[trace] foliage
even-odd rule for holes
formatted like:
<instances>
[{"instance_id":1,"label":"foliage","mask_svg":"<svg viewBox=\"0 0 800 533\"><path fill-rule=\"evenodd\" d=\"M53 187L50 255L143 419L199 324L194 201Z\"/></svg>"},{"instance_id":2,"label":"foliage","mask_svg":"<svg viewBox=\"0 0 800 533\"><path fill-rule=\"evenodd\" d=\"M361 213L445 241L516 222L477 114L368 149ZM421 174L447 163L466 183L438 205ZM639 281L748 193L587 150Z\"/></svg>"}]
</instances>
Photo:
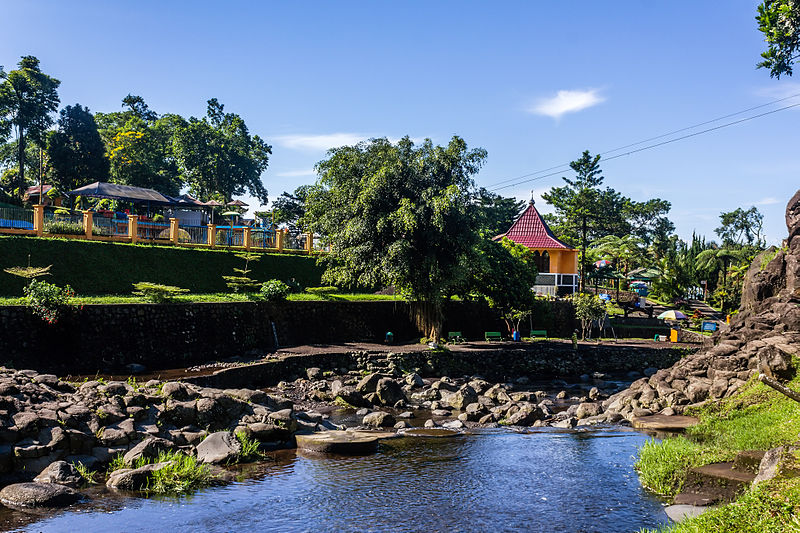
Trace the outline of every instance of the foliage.
<instances>
[{"instance_id":1,"label":"foliage","mask_svg":"<svg viewBox=\"0 0 800 533\"><path fill-rule=\"evenodd\" d=\"M485 236L490 238L498 235L507 232L513 223L521 214L525 207L525 201L516 201L516 198L507 198L492 192L482 187L478 191L476 197L478 207L479 223L479 227Z\"/></svg>"},{"instance_id":2,"label":"foliage","mask_svg":"<svg viewBox=\"0 0 800 533\"><path fill-rule=\"evenodd\" d=\"M236 253L235 256L245 261L244 268L232 268L237 275L233 276L222 276L225 281L227 286L234 292L252 292L258 288L262 283L247 276L253 270L249 268L250 262L254 262L259 260L260 256L254 253L247 252L245 253Z\"/></svg>"},{"instance_id":3,"label":"foliage","mask_svg":"<svg viewBox=\"0 0 800 533\"><path fill-rule=\"evenodd\" d=\"M758 7L758 14L756 18L758 22L758 29L765 35L765 40L769 45L767 50L761 54L764 60L756 65L760 68L769 68L771 77L779 78L784 74L792 77L794 63L800 56L800 4L795 0L764 0Z\"/></svg>"},{"instance_id":4,"label":"foliage","mask_svg":"<svg viewBox=\"0 0 800 533\"><path fill-rule=\"evenodd\" d=\"M274 221L277 225L285 223L291 229L301 229L300 225L300 221L305 215L306 208L305 204L309 194L313 186L309 185L303 185L296 188L293 193L283 192L273 203Z\"/></svg>"},{"instance_id":5,"label":"foliage","mask_svg":"<svg viewBox=\"0 0 800 533\"><path fill-rule=\"evenodd\" d=\"M45 267L32 267L30 264L30 254L28 257L28 267L18 267L20 266L6 268L3 270L7 273L26 279L32 279L43 276L50 275L51 264Z\"/></svg>"},{"instance_id":6,"label":"foliage","mask_svg":"<svg viewBox=\"0 0 800 533\"><path fill-rule=\"evenodd\" d=\"M214 193L219 193L228 201L235 195L242 195L247 191L266 205L268 198L267 191L261 182L261 174L266 170L272 148L257 135L251 135L244 121L239 115L223 112L224 107L215 97L208 101L207 116L201 119L193 118L176 129L174 140L175 155L183 167L186 180L193 194L205 199Z\"/></svg>"},{"instance_id":7,"label":"foliage","mask_svg":"<svg viewBox=\"0 0 800 533\"><path fill-rule=\"evenodd\" d=\"M250 437L243 431L235 432L235 436L241 445L241 450L238 457L238 461L247 461L256 460L264 456L260 451L260 443L256 440Z\"/></svg>"},{"instance_id":8,"label":"foliage","mask_svg":"<svg viewBox=\"0 0 800 533\"><path fill-rule=\"evenodd\" d=\"M686 472L689 468L703 465L725 459L726 455L720 450L711 449L684 438L677 437L665 439L661 441L648 440L640 450L635 468L644 487L658 494L665 496L672 496L681 491L685 479Z\"/></svg>"},{"instance_id":9,"label":"foliage","mask_svg":"<svg viewBox=\"0 0 800 533\"><path fill-rule=\"evenodd\" d=\"M88 108L78 105L68 106L61 110L57 131L50 136L47 149L54 184L63 190L68 191L95 181L108 181L110 167L105 152L105 146L99 133L94 117Z\"/></svg>"},{"instance_id":10,"label":"foliage","mask_svg":"<svg viewBox=\"0 0 800 533\"><path fill-rule=\"evenodd\" d=\"M600 319L605 315L605 302L595 295L587 293L578 293L573 296L573 301L575 308L575 313L576 319L580 320L582 328L582 339L585 339L591 328L592 321Z\"/></svg>"},{"instance_id":11,"label":"foliage","mask_svg":"<svg viewBox=\"0 0 800 533\"><path fill-rule=\"evenodd\" d=\"M26 304L29 306L34 314L50 324L56 323L61 316L63 316L64 312L72 307L70 300L74 296L74 292L69 285L62 287L43 281L32 279L28 285L23 289Z\"/></svg>"},{"instance_id":12,"label":"foliage","mask_svg":"<svg viewBox=\"0 0 800 533\"><path fill-rule=\"evenodd\" d=\"M761 248L765 245L763 231L763 216L756 207L745 210L738 208L730 212L723 212L720 214L721 226L715 229L715 233L722 239L724 246L755 246Z\"/></svg>"},{"instance_id":13,"label":"foliage","mask_svg":"<svg viewBox=\"0 0 800 533\"><path fill-rule=\"evenodd\" d=\"M598 256L604 258L610 258L615 269L626 275L631 270L631 266L640 260L644 253L642 240L632 235L628 235L621 237L614 235L608 235L599 239L593 243L593 249Z\"/></svg>"},{"instance_id":14,"label":"foliage","mask_svg":"<svg viewBox=\"0 0 800 533\"><path fill-rule=\"evenodd\" d=\"M96 484L95 478L98 472L89 469L89 468L79 461L72 463L78 473L85 482L91 484Z\"/></svg>"},{"instance_id":15,"label":"foliage","mask_svg":"<svg viewBox=\"0 0 800 533\"><path fill-rule=\"evenodd\" d=\"M307 287L304 291L311 294L320 295L333 294L339 292L339 288L334 286L323 286L319 287Z\"/></svg>"},{"instance_id":16,"label":"foliage","mask_svg":"<svg viewBox=\"0 0 800 533\"><path fill-rule=\"evenodd\" d=\"M146 300L155 303L166 303L172 301L176 295L190 292L190 290L174 286L165 285L148 282L140 282L132 284L135 290L132 294L143 297Z\"/></svg>"},{"instance_id":17,"label":"foliage","mask_svg":"<svg viewBox=\"0 0 800 533\"><path fill-rule=\"evenodd\" d=\"M23 56L18 64L19 68L6 73L0 69L0 76L4 80L0 87L0 140L5 140L13 126L16 130L18 172L16 180L16 188L18 196L22 196L22 189L25 184L26 143L28 138L41 148L44 144L46 132L53 122L51 114L57 110L59 99L57 92L60 81L42 72L39 66L39 60L33 56Z\"/></svg>"},{"instance_id":18,"label":"foliage","mask_svg":"<svg viewBox=\"0 0 800 533\"><path fill-rule=\"evenodd\" d=\"M211 484L216 480L207 466L199 463L195 457L179 452L161 452L154 461L139 461L135 466L139 467L150 462L158 463L167 462L168 464L162 468L152 472L145 491L155 493L185 493Z\"/></svg>"},{"instance_id":19,"label":"foliage","mask_svg":"<svg viewBox=\"0 0 800 533\"><path fill-rule=\"evenodd\" d=\"M210 249L58 239L41 239L18 236L0 236L0 269L27 264L29 254L32 265L53 264L49 281L61 285L68 283L81 295L130 294L133 289L132 284L143 280L166 285L173 285L187 288L193 293L221 293L230 291L219 274L242 266L242 260L229 251ZM295 278L302 286L319 286L322 270L316 263L316 259L305 255L283 254L260 254L264 259L250 264L251 277L263 280ZM26 281L0 271L0 296L19 295ZM98 265L113 265L114 276L108 275L108 269Z\"/></svg>"},{"instance_id":20,"label":"foliage","mask_svg":"<svg viewBox=\"0 0 800 533\"><path fill-rule=\"evenodd\" d=\"M51 221L45 222L43 230L46 233L57 235L85 235L85 230L83 224L79 222L73 222L62 220L53 220ZM92 230L93 235L99 234L99 229L93 227Z\"/></svg>"},{"instance_id":21,"label":"foliage","mask_svg":"<svg viewBox=\"0 0 800 533\"><path fill-rule=\"evenodd\" d=\"M320 257L319 262L327 266L323 280L344 287L394 286L408 298L419 302L415 314L418 325L432 337L437 338L441 322L442 293L458 282L465 257L472 255L478 237L472 199L473 177L487 155L484 149L468 150L465 142L456 135L447 146L434 146L429 139L417 147L407 136L395 144L383 138L331 150L327 159L316 165L320 179L306 201L305 227L327 237L332 252Z\"/></svg>"},{"instance_id":22,"label":"foliage","mask_svg":"<svg viewBox=\"0 0 800 533\"><path fill-rule=\"evenodd\" d=\"M286 284L279 280L274 279L266 281L262 285L260 291L261 296L267 301L275 302L278 301L282 301L286 299L290 289Z\"/></svg>"}]
</instances>

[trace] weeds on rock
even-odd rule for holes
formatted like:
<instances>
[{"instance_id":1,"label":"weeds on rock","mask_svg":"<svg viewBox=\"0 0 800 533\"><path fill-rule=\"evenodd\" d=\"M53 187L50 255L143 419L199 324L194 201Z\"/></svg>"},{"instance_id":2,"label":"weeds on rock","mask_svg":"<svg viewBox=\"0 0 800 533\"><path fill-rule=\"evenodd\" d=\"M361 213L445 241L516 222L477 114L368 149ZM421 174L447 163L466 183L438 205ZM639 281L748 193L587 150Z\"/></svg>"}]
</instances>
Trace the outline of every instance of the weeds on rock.
<instances>
[{"instance_id":1,"label":"weeds on rock","mask_svg":"<svg viewBox=\"0 0 800 533\"><path fill-rule=\"evenodd\" d=\"M255 460L260 458L264 455L259 451L260 447L260 443L256 440L248 436L242 431L235 433L235 435L242 447L238 460L243 461Z\"/></svg>"}]
</instances>

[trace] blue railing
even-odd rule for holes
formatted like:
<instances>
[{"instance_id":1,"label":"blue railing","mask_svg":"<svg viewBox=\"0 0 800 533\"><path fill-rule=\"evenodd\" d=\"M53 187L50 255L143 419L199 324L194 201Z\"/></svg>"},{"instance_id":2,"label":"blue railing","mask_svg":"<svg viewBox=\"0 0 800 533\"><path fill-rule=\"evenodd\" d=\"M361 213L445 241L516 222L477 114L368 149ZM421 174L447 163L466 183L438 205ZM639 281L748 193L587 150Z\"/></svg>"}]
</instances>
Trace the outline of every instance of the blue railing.
<instances>
[{"instance_id":1,"label":"blue railing","mask_svg":"<svg viewBox=\"0 0 800 533\"><path fill-rule=\"evenodd\" d=\"M95 213L92 220L94 229L97 234L105 236L128 236L128 221L127 217L123 218L114 218L101 216Z\"/></svg>"},{"instance_id":2,"label":"blue railing","mask_svg":"<svg viewBox=\"0 0 800 533\"><path fill-rule=\"evenodd\" d=\"M20 208L8 207L10 208L0 208L0 227L7 228L30 230L34 230L33 219L33 211Z\"/></svg>"},{"instance_id":3,"label":"blue railing","mask_svg":"<svg viewBox=\"0 0 800 533\"><path fill-rule=\"evenodd\" d=\"M139 221L137 227L137 231L138 239L143 240L169 240L170 236L169 231L170 227L169 224L154 222L143 222Z\"/></svg>"}]
</instances>

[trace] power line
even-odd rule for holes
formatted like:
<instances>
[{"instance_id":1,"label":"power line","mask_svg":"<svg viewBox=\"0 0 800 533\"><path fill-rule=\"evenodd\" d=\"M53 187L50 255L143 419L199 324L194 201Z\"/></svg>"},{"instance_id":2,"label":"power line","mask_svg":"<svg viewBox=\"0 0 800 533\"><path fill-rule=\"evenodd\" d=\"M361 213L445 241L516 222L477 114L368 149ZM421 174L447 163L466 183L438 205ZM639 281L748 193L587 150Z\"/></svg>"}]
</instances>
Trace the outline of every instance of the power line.
<instances>
[{"instance_id":1,"label":"power line","mask_svg":"<svg viewBox=\"0 0 800 533\"><path fill-rule=\"evenodd\" d=\"M789 96L778 99L719 117L652 137L599 153L601 156L622 150L690 130L755 110L798 97L800 93L796 93ZM515 182L521 179L552 171L556 174L569 169L569 164L563 164L544 169L539 171L529 173L495 182L489 190L495 190L507 188L508 187L496 187L506 183ZM539 178L549 177L555 174L548 174ZM795 105L775 110L776 112ZM713 128L700 133L714 130L720 128ZM757 118L764 115L762 114L751 118ZM623 155L628 155L637 151L633 151ZM732 125L739 122L735 122L728 125ZM614 159L610 157L605 160ZM533 180L519 182L522 183Z\"/></svg>"},{"instance_id":2,"label":"power line","mask_svg":"<svg viewBox=\"0 0 800 533\"><path fill-rule=\"evenodd\" d=\"M658 147L675 142L735 125L792 108L800 106L800 102L755 115L696 132L671 139L605 158L604 160L608 161ZM528 174L500 182L498 184L510 181L515 181L506 185L491 187L489 191L496 191L557 175L569 168L568 164L559 166ZM641 141L623 147L605 152L603 153L608 153L621 150L629 147L638 145L649 141ZM559 169L557 171L528 179L519 179L549 171L549 170ZM666 134L649 139L653 140L671 135L672 134ZM693 126L677 131L684 131L688 129L692 129L698 126ZM743 113L739 112L727 116L733 116ZM716 119L705 123L706 124L718 121Z\"/></svg>"}]
</instances>

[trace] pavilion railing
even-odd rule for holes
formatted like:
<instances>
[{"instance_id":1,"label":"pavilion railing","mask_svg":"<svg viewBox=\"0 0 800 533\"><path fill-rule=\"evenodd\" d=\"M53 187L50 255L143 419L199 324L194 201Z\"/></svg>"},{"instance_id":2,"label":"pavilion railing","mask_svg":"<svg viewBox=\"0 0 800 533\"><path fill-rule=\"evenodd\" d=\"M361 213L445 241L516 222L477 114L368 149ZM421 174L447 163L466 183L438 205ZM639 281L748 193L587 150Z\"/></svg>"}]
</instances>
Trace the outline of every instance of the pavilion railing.
<instances>
[{"instance_id":1,"label":"pavilion railing","mask_svg":"<svg viewBox=\"0 0 800 533\"><path fill-rule=\"evenodd\" d=\"M170 225L168 224L157 222L147 222L139 221L137 225L137 236L139 240L170 240Z\"/></svg>"},{"instance_id":2,"label":"pavilion railing","mask_svg":"<svg viewBox=\"0 0 800 533\"><path fill-rule=\"evenodd\" d=\"M117 218L101 216L96 212L92 218L94 233L104 236L119 237L128 237L128 218Z\"/></svg>"},{"instance_id":3,"label":"pavilion railing","mask_svg":"<svg viewBox=\"0 0 800 533\"><path fill-rule=\"evenodd\" d=\"M216 233L215 244L219 246L232 246L241 247L245 246L244 239L244 226L217 226Z\"/></svg>"},{"instance_id":4,"label":"pavilion railing","mask_svg":"<svg viewBox=\"0 0 800 533\"><path fill-rule=\"evenodd\" d=\"M208 226L180 225L179 228L179 241L191 244L204 245L208 244ZM184 234L181 232L183 231L187 232Z\"/></svg>"},{"instance_id":5,"label":"pavilion railing","mask_svg":"<svg viewBox=\"0 0 800 533\"><path fill-rule=\"evenodd\" d=\"M45 212L44 217L44 233L70 235L79 235L84 234L84 214L63 212L58 213L54 212Z\"/></svg>"},{"instance_id":6,"label":"pavilion railing","mask_svg":"<svg viewBox=\"0 0 800 533\"><path fill-rule=\"evenodd\" d=\"M11 207L6 208L0 208L0 228L32 230L34 229L34 214L33 210Z\"/></svg>"},{"instance_id":7,"label":"pavilion railing","mask_svg":"<svg viewBox=\"0 0 800 533\"><path fill-rule=\"evenodd\" d=\"M306 248L306 234L301 232L297 231L290 230L286 235L284 246L286 249L295 250L302 250Z\"/></svg>"},{"instance_id":8,"label":"pavilion railing","mask_svg":"<svg viewBox=\"0 0 800 533\"><path fill-rule=\"evenodd\" d=\"M270 248L277 248L276 233L273 229L257 228L253 228L251 231L251 247L263 249Z\"/></svg>"}]
</instances>

